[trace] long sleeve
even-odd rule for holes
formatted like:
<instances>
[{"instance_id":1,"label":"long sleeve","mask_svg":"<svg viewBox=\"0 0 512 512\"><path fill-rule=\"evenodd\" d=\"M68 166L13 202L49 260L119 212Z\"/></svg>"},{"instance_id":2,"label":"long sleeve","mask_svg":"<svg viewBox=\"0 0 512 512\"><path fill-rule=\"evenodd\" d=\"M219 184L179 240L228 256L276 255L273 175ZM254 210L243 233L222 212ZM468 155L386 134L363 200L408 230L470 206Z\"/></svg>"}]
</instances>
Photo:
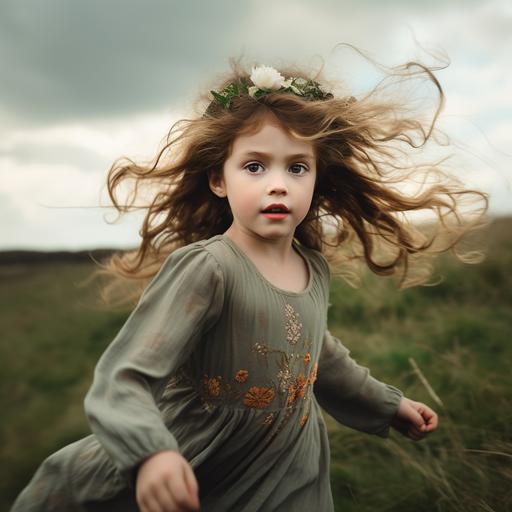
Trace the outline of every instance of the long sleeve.
<instances>
[{"instance_id":1,"label":"long sleeve","mask_svg":"<svg viewBox=\"0 0 512 512\"><path fill-rule=\"evenodd\" d=\"M117 335L98 361L94 373L93 383L84 400L84 407L88 421L93 432L129 485L133 486L138 466L150 455L163 450L179 450L178 442L165 425L155 401L155 392L166 378L187 359L203 333L214 324L220 313L223 303L223 274L214 257L198 243L175 250L165 261L156 275L145 289L138 303Z\"/></svg>"},{"instance_id":2,"label":"long sleeve","mask_svg":"<svg viewBox=\"0 0 512 512\"><path fill-rule=\"evenodd\" d=\"M350 356L349 350L326 329L318 365L317 379L314 386L315 397L322 408L340 423L360 431L377 435L384 438L389 437L390 422L397 411L403 393L395 387L379 381L371 376L368 368L357 364Z\"/></svg>"}]
</instances>

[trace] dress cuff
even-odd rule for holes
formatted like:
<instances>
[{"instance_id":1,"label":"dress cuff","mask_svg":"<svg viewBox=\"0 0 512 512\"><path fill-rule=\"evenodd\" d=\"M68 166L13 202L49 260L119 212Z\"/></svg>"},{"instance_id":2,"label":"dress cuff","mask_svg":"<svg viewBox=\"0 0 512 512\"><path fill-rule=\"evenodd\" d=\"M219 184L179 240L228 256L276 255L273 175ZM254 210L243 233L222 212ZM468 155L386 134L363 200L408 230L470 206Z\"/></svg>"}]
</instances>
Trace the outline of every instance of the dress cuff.
<instances>
[{"instance_id":1,"label":"dress cuff","mask_svg":"<svg viewBox=\"0 0 512 512\"><path fill-rule=\"evenodd\" d=\"M377 435L384 438L388 438L390 434L390 424L398 411L401 400L403 396L403 392L399 389L389 384L385 384L385 397L382 406L382 413L386 420L383 429L374 433Z\"/></svg>"}]
</instances>

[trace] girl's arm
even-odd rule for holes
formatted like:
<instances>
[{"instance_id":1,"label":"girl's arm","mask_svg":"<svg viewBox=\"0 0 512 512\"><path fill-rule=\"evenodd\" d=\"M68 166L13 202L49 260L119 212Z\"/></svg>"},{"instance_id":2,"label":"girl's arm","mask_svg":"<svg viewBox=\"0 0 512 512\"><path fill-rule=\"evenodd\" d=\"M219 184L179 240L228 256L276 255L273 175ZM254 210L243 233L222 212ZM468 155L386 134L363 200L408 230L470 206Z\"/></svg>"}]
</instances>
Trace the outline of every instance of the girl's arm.
<instances>
[{"instance_id":1,"label":"girl's arm","mask_svg":"<svg viewBox=\"0 0 512 512\"><path fill-rule=\"evenodd\" d=\"M127 481L133 487L139 465L151 455L164 450L180 451L177 440L165 425L160 411L155 402L155 393L167 380L172 372L185 362L200 338L202 332L212 326L220 314L223 302L223 275L214 257L200 245L193 244L177 250L171 254L146 288L138 303L117 335L101 357L95 369L93 383L85 398L84 405L87 418L93 432Z\"/></svg>"},{"instance_id":2,"label":"girl's arm","mask_svg":"<svg viewBox=\"0 0 512 512\"><path fill-rule=\"evenodd\" d=\"M403 393L395 387L379 381L371 376L368 368L357 364L350 356L349 350L326 329L319 361L317 377L314 387L314 392L317 400L321 407L335 419L342 424L361 431L377 435L385 438L389 436L390 425L398 410Z\"/></svg>"}]
</instances>

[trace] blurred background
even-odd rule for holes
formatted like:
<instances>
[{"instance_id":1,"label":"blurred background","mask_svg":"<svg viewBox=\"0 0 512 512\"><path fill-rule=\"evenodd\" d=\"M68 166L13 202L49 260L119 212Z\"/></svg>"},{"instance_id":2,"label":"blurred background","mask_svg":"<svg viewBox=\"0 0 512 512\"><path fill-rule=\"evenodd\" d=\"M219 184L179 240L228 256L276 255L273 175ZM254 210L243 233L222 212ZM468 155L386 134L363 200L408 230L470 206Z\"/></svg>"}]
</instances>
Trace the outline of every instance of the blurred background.
<instances>
[{"instance_id":1,"label":"blurred background","mask_svg":"<svg viewBox=\"0 0 512 512\"><path fill-rule=\"evenodd\" d=\"M330 324L360 362L372 368L372 374L403 389L407 396L430 403L441 415L440 431L421 443L413 443L395 433L386 441L341 427L328 418L332 447L332 484L338 511L511 510L512 466L510 374L511 248L512 110L512 4L507 0L346 2L335 0L231 1L135 1L3 0L0 4L0 222L0 311L3 335L0 341L1 388L0 509L5 510L47 454L89 432L82 406L96 360L120 328L130 311L107 311L97 307L98 288L78 284L96 268L88 257L73 258L67 251L126 248L137 245L141 214L129 214L116 223L105 189L106 172L118 156L151 160L174 121L191 114L191 104L216 74L228 71L228 58L243 55L246 63L279 66L280 62L306 64L344 83L355 97L369 91L383 77L376 67L340 43L352 43L380 63L390 67L411 60L437 65L434 55L452 62L437 74L446 95L446 105L438 125L450 135L457 154L450 165L467 186L489 192L492 224L482 236L489 250L486 262L476 266L463 266L450 257L440 258L436 270L440 285L398 291L390 282L367 275L357 291L334 279Z\"/></svg>"}]
</instances>

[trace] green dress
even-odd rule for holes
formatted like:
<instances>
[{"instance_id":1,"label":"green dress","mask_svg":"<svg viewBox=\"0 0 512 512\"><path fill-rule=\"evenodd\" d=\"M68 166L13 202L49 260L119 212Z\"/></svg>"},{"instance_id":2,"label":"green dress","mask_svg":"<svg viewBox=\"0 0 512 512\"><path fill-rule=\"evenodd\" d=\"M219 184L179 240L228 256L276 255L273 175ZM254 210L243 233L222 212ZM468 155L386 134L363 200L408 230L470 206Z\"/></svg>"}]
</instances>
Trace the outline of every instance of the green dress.
<instances>
[{"instance_id":1,"label":"green dress","mask_svg":"<svg viewBox=\"0 0 512 512\"><path fill-rule=\"evenodd\" d=\"M326 426L319 406L343 425L386 438L403 392L370 376L368 368L356 364L343 344L326 330L330 276L328 264L322 254L294 243L294 247L307 263L310 281L303 292L286 291L271 284L237 245L225 235L218 235L173 251L145 289L140 300L96 366L93 382L83 402L92 433L47 457L14 504L11 512L52 511L136 511L135 488L137 466L148 456L162 450L178 450L191 464L198 482L201 510L211 512L334 511L329 476L330 453Z\"/></svg>"}]
</instances>

